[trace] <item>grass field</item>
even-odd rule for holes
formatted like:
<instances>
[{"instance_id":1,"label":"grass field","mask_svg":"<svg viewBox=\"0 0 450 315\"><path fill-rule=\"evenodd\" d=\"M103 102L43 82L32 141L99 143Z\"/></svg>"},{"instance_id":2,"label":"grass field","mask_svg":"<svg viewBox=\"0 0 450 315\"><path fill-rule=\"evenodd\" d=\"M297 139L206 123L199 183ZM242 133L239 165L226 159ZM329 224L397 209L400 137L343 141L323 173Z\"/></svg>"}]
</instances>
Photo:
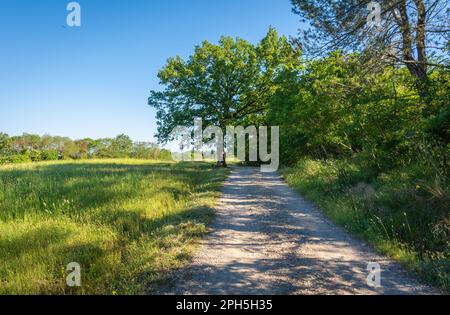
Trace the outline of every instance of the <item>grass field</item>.
<instances>
[{"instance_id":1,"label":"grass field","mask_svg":"<svg viewBox=\"0 0 450 315\"><path fill-rule=\"evenodd\" d=\"M400 169L376 175L349 161L326 161L303 159L295 167L285 168L282 172L287 181L303 195L315 203L333 220L354 234L366 240L381 252L394 258L410 269L417 272L425 281L450 292L450 193L444 179L430 177L430 171L421 166Z\"/></svg>"},{"instance_id":2,"label":"grass field","mask_svg":"<svg viewBox=\"0 0 450 315\"><path fill-rule=\"evenodd\" d=\"M212 216L212 209L226 171L217 169L206 163L167 163L131 160L98 160L74 162L49 162L4 166L0 166L0 294L138 294L146 292L148 286L165 279L169 272L185 264L195 248L195 242L206 230L206 226ZM74 261L81 265L82 286L77 288L71 288L66 285L66 265Z\"/></svg>"}]
</instances>

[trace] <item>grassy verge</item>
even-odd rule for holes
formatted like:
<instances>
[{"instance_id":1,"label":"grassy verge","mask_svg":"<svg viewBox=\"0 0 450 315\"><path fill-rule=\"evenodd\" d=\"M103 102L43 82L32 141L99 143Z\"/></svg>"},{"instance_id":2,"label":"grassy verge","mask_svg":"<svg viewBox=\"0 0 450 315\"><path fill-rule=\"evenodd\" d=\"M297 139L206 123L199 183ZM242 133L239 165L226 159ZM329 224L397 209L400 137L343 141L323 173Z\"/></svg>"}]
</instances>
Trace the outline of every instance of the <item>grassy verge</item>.
<instances>
[{"instance_id":1,"label":"grassy verge","mask_svg":"<svg viewBox=\"0 0 450 315\"><path fill-rule=\"evenodd\" d=\"M308 199L318 205L332 220L346 228L347 230L371 243L377 250L392 257L420 275L427 282L440 287L446 291L450 291L450 258L449 241L450 219L449 211L450 207L449 188L441 179L431 178L419 166L377 174L365 169L350 161L321 161L304 159L294 167L282 169L282 173L288 182Z\"/></svg>"},{"instance_id":2,"label":"grassy verge","mask_svg":"<svg viewBox=\"0 0 450 315\"><path fill-rule=\"evenodd\" d=\"M139 294L144 292L149 284L164 280L166 273L185 264L195 248L196 240L206 231L206 227L212 216L212 209L226 171L204 163L167 163L131 160L99 160L74 162L48 162L0 167L0 294ZM66 265L74 261L81 265L82 286L77 288L69 288L66 284Z\"/></svg>"}]
</instances>

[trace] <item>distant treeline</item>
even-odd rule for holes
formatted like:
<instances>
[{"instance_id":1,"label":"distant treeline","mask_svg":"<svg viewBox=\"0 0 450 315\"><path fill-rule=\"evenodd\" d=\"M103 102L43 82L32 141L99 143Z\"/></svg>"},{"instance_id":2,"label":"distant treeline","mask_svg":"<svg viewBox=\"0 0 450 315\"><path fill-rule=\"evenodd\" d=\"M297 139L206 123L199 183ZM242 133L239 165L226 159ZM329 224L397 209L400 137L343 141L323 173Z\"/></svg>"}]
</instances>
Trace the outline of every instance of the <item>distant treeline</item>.
<instances>
[{"instance_id":1,"label":"distant treeline","mask_svg":"<svg viewBox=\"0 0 450 315\"><path fill-rule=\"evenodd\" d=\"M114 138L92 139L88 138L77 140L73 140L67 137L46 135L42 136L24 133L22 136L10 136L4 133L0 133L0 164L44 161L70 159L115 158L129 158L144 159L167 160L171 160L171 152L165 149L161 149L158 145L150 142L133 142L128 135L121 134Z\"/></svg>"}]
</instances>

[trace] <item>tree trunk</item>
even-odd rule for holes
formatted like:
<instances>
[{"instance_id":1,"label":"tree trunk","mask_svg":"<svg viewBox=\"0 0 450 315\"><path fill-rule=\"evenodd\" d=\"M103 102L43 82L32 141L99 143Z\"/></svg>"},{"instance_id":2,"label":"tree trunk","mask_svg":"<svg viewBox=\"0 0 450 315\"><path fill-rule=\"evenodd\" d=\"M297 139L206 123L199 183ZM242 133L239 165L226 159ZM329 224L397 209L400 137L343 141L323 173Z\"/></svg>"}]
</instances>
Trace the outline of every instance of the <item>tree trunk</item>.
<instances>
[{"instance_id":1,"label":"tree trunk","mask_svg":"<svg viewBox=\"0 0 450 315\"><path fill-rule=\"evenodd\" d=\"M426 117L430 115L431 107L431 101L429 93L428 70L428 62L425 45L426 41L426 11L425 6L423 0L416 0L417 13L418 17L417 20L416 43L417 54L418 64L417 62L418 84L419 94L421 98L425 103L426 107L423 114Z\"/></svg>"},{"instance_id":2,"label":"tree trunk","mask_svg":"<svg viewBox=\"0 0 450 315\"><path fill-rule=\"evenodd\" d=\"M226 157L225 155L227 154L223 153L223 159L222 161L218 161L216 164L217 167L227 167L226 161Z\"/></svg>"},{"instance_id":3,"label":"tree trunk","mask_svg":"<svg viewBox=\"0 0 450 315\"><path fill-rule=\"evenodd\" d=\"M226 152L224 147L224 143L222 142L218 149L223 151L221 152L217 152L217 156L219 160L217 162L217 167L227 167L226 160ZM219 156L222 156L222 160L220 160Z\"/></svg>"},{"instance_id":4,"label":"tree trunk","mask_svg":"<svg viewBox=\"0 0 450 315\"><path fill-rule=\"evenodd\" d=\"M222 164L223 162L223 167L227 167L226 158L226 153L224 149L223 156L223 160Z\"/></svg>"},{"instance_id":5,"label":"tree trunk","mask_svg":"<svg viewBox=\"0 0 450 315\"><path fill-rule=\"evenodd\" d=\"M425 46L426 38L426 10L423 0L415 0L418 14L416 35L415 42L415 47L417 51L417 60L414 59L413 54L413 43L411 27L408 15L406 1L400 1L398 4L399 16L396 15L394 6L392 12L400 28L402 37L402 47L403 61L411 74L416 80L416 85L417 91L420 97L426 104L424 115L428 115L430 106L427 65L427 59Z\"/></svg>"}]
</instances>

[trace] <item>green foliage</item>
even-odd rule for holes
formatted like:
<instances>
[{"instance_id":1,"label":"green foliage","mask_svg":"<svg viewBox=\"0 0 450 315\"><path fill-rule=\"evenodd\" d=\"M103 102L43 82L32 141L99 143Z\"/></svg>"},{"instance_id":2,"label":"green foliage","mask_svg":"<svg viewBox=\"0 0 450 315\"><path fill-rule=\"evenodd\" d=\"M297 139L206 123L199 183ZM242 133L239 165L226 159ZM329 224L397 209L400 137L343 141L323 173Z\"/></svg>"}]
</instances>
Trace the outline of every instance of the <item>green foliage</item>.
<instances>
[{"instance_id":1,"label":"green foliage","mask_svg":"<svg viewBox=\"0 0 450 315\"><path fill-rule=\"evenodd\" d=\"M279 77L280 87L272 99L268 117L268 121L273 125L279 125L281 129L281 146L289 151L282 154L285 161L295 162L295 158L290 160L289 155L295 156L301 153L324 156L347 153L351 148L349 131L353 121L351 115L351 111L354 105L348 96L355 93L360 87L358 76L361 70L356 59L353 55L345 56L337 52L325 59L312 62L307 65L300 75L293 73Z\"/></svg>"},{"instance_id":2,"label":"green foliage","mask_svg":"<svg viewBox=\"0 0 450 315\"><path fill-rule=\"evenodd\" d=\"M167 150L163 152L156 144L150 143L135 143L127 136L122 134L113 139L108 138L95 140L87 138L73 141L69 138L56 136L45 135L41 137L37 135L24 134L21 136L10 137L4 133L0 133L0 164L46 161L59 160L57 159L75 160L93 158L126 158L130 157L140 159L157 159L171 160L171 153Z\"/></svg>"},{"instance_id":3,"label":"green foliage","mask_svg":"<svg viewBox=\"0 0 450 315\"><path fill-rule=\"evenodd\" d=\"M427 130L432 136L442 144L447 145L450 143L450 71L435 71L430 77L430 90L431 116L428 123Z\"/></svg>"},{"instance_id":4,"label":"green foliage","mask_svg":"<svg viewBox=\"0 0 450 315\"><path fill-rule=\"evenodd\" d=\"M190 257L213 214L212 209L226 171L204 163L167 163L133 160L96 161L44 162L29 164L0 166L0 294L145 294L153 283L165 280L168 274L185 265ZM79 288L69 288L66 284L66 265L71 262L78 262L81 266L83 285Z\"/></svg>"},{"instance_id":5,"label":"green foliage","mask_svg":"<svg viewBox=\"0 0 450 315\"><path fill-rule=\"evenodd\" d=\"M8 135L0 132L0 153L9 151L10 149L11 141Z\"/></svg>"},{"instance_id":6,"label":"green foliage","mask_svg":"<svg viewBox=\"0 0 450 315\"><path fill-rule=\"evenodd\" d=\"M448 130L447 114L449 89L447 81L437 81L433 83L436 89L433 99L433 111L430 115L424 116L425 106L413 86L411 76L405 68L397 68L387 67L379 69L375 75L366 73L356 54L346 55L335 51L328 57L310 62L305 67L301 74L292 73L279 77L280 87L272 98L267 120L273 125L279 125L281 129L281 146L282 158L285 163L295 163L299 156L307 156L323 158L358 155L365 156L365 160L375 169L382 170L409 164L414 159L420 146L426 146L435 153L440 152L440 159L445 159L436 140L445 141ZM436 70L436 77L448 76Z\"/></svg>"},{"instance_id":7,"label":"green foliage","mask_svg":"<svg viewBox=\"0 0 450 315\"><path fill-rule=\"evenodd\" d=\"M28 153L29 152L25 152L21 154L12 154L5 156L0 157L0 164L15 163L21 163L30 162L32 161Z\"/></svg>"},{"instance_id":8,"label":"green foliage","mask_svg":"<svg viewBox=\"0 0 450 315\"><path fill-rule=\"evenodd\" d=\"M217 45L204 41L201 46L196 46L194 54L185 61L181 57L169 58L164 68L160 70L158 77L166 88L163 92L152 91L149 100L149 104L157 109L158 129L158 138L162 143L170 140L172 130L177 126L191 126L195 117L202 117L205 125L215 125L223 128L229 124L237 125L243 121L254 121L267 110L269 101L276 88L275 78L284 71L296 69L300 64L300 52L290 44L285 37L279 37L275 29L270 28L265 38L255 45L239 38L222 37Z\"/></svg>"},{"instance_id":9,"label":"green foliage","mask_svg":"<svg viewBox=\"0 0 450 315\"><path fill-rule=\"evenodd\" d=\"M41 152L35 149L33 149L25 152L25 154L29 156L32 162L37 162L41 160Z\"/></svg>"},{"instance_id":10,"label":"green foliage","mask_svg":"<svg viewBox=\"0 0 450 315\"><path fill-rule=\"evenodd\" d=\"M132 148L131 157L139 159L155 159L153 160L159 159L161 155L161 151L158 146L152 143L142 142L136 142L138 143L134 143Z\"/></svg>"},{"instance_id":11,"label":"green foliage","mask_svg":"<svg viewBox=\"0 0 450 315\"><path fill-rule=\"evenodd\" d=\"M126 135L123 134L119 135L112 141L110 149L112 153L112 157L116 158L120 158L129 157L131 153L133 145L133 143L131 139Z\"/></svg>"},{"instance_id":12,"label":"green foliage","mask_svg":"<svg viewBox=\"0 0 450 315\"><path fill-rule=\"evenodd\" d=\"M171 161L172 159L172 154L169 150L165 149L164 149L162 150L161 150L159 159L165 161Z\"/></svg>"},{"instance_id":13,"label":"green foliage","mask_svg":"<svg viewBox=\"0 0 450 315\"><path fill-rule=\"evenodd\" d=\"M58 160L59 155L57 151L55 150L45 150L41 152L40 156L40 160L45 161L49 161Z\"/></svg>"}]
</instances>

